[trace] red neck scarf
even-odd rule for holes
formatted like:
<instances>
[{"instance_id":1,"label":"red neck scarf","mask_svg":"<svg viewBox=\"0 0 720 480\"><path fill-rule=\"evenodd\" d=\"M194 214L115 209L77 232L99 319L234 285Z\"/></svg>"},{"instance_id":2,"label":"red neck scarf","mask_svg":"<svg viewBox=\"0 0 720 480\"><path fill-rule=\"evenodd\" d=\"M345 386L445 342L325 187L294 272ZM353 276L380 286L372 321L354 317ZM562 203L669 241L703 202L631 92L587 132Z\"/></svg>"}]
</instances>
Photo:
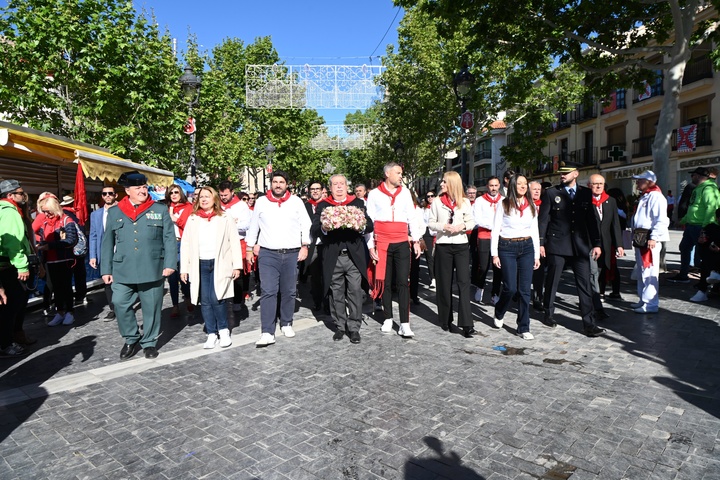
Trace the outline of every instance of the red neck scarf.
<instances>
[{"instance_id":1,"label":"red neck scarf","mask_svg":"<svg viewBox=\"0 0 720 480\"><path fill-rule=\"evenodd\" d=\"M182 212L185 208L193 206L192 205L192 204L188 202L181 203L179 202L172 202L170 206L170 211L173 213L178 213Z\"/></svg>"},{"instance_id":2,"label":"red neck scarf","mask_svg":"<svg viewBox=\"0 0 720 480\"><path fill-rule=\"evenodd\" d=\"M23 213L19 205L13 200L8 197L1 199L0 201L5 201L15 206L18 212L22 217L23 215Z\"/></svg>"},{"instance_id":3,"label":"red neck scarf","mask_svg":"<svg viewBox=\"0 0 720 480\"><path fill-rule=\"evenodd\" d=\"M324 199L326 202L334 206L343 206L347 205L353 201L354 201L356 197L351 195L347 195L344 201L340 202L336 201L331 195Z\"/></svg>"},{"instance_id":4,"label":"red neck scarf","mask_svg":"<svg viewBox=\"0 0 720 480\"><path fill-rule=\"evenodd\" d=\"M474 205L474 204L476 200L471 200L473 201L470 201L471 206Z\"/></svg>"},{"instance_id":5,"label":"red neck scarf","mask_svg":"<svg viewBox=\"0 0 720 480\"><path fill-rule=\"evenodd\" d=\"M449 196L445 193L444 193L439 196L442 203L446 206L452 211L457 206L457 202L452 201Z\"/></svg>"},{"instance_id":6,"label":"red neck scarf","mask_svg":"<svg viewBox=\"0 0 720 480\"><path fill-rule=\"evenodd\" d=\"M534 200L534 202L536 206L537 207L538 207L542 204L542 200L540 199L536 199L538 200Z\"/></svg>"},{"instance_id":7,"label":"red neck scarf","mask_svg":"<svg viewBox=\"0 0 720 480\"><path fill-rule=\"evenodd\" d=\"M503 197L499 194L496 195L494 200L489 194L490 193L486 193L481 197L493 205L498 203L501 199Z\"/></svg>"},{"instance_id":8,"label":"red neck scarf","mask_svg":"<svg viewBox=\"0 0 720 480\"><path fill-rule=\"evenodd\" d=\"M598 208L600 208L603 202L604 203L609 197L609 196L604 190L601 194L599 199L596 199L595 195L593 195L592 200L594 206Z\"/></svg>"},{"instance_id":9,"label":"red neck scarf","mask_svg":"<svg viewBox=\"0 0 720 480\"><path fill-rule=\"evenodd\" d=\"M397 188L394 193L390 193L385 184L385 182L383 182L378 186L378 190L380 191L391 198L391 206L393 206L395 202L396 197L398 196L402 189L402 186L397 187Z\"/></svg>"},{"instance_id":10,"label":"red neck scarf","mask_svg":"<svg viewBox=\"0 0 720 480\"><path fill-rule=\"evenodd\" d=\"M223 205L221 201L221 206L223 210L227 210L231 208L233 206L241 201L237 196L238 195L233 194L231 199L228 203L224 204ZM200 211L199 209L198 212Z\"/></svg>"},{"instance_id":11,"label":"red neck scarf","mask_svg":"<svg viewBox=\"0 0 720 480\"><path fill-rule=\"evenodd\" d=\"M213 217L217 215L214 209L212 211L208 212L205 211L201 209L199 209L194 213L198 216L205 219L209 222Z\"/></svg>"},{"instance_id":12,"label":"red neck scarf","mask_svg":"<svg viewBox=\"0 0 720 480\"><path fill-rule=\"evenodd\" d=\"M271 190L268 190L266 194L266 198L270 201L274 203L277 203L279 208L280 206L290 198L291 194L289 190L286 190L285 194L282 197L278 198L274 196Z\"/></svg>"},{"instance_id":13,"label":"red neck scarf","mask_svg":"<svg viewBox=\"0 0 720 480\"><path fill-rule=\"evenodd\" d=\"M118 206L122 212L134 222L147 210L152 206L155 202L148 197L146 201L136 207L130 202L129 197L125 196L118 204Z\"/></svg>"},{"instance_id":14,"label":"red neck scarf","mask_svg":"<svg viewBox=\"0 0 720 480\"><path fill-rule=\"evenodd\" d=\"M317 200L317 201L311 198L308 198L307 202L313 206L313 208L317 207L317 205L324 199ZM328 196L326 199L326 201L328 197L329 198Z\"/></svg>"},{"instance_id":15,"label":"red neck scarf","mask_svg":"<svg viewBox=\"0 0 720 480\"><path fill-rule=\"evenodd\" d=\"M518 210L522 218L524 211L525 210L529 207L530 203L525 199L523 197L524 202L522 203L518 203Z\"/></svg>"},{"instance_id":16,"label":"red neck scarf","mask_svg":"<svg viewBox=\"0 0 720 480\"><path fill-rule=\"evenodd\" d=\"M652 192L658 191L656 192L661 192L661 190L659 186L656 185L652 187L643 192L643 195L646 195Z\"/></svg>"}]
</instances>

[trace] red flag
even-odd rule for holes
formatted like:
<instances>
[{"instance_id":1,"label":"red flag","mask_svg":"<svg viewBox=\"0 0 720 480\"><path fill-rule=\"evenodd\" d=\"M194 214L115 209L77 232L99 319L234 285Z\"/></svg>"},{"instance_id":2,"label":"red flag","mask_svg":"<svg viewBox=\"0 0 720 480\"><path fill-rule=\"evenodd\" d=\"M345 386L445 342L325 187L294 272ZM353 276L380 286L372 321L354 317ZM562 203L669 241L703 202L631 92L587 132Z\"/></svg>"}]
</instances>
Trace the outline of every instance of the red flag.
<instances>
[{"instance_id":1,"label":"red flag","mask_svg":"<svg viewBox=\"0 0 720 480\"><path fill-rule=\"evenodd\" d=\"M81 164L78 161L78 166L75 184L75 192L73 206L75 212L81 226L85 225L88 219L87 202L84 178L84 176Z\"/></svg>"},{"instance_id":2,"label":"red flag","mask_svg":"<svg viewBox=\"0 0 720 480\"><path fill-rule=\"evenodd\" d=\"M195 133L196 131L195 119L193 117L189 117L185 124L183 128L184 133L189 134L189 135Z\"/></svg>"}]
</instances>

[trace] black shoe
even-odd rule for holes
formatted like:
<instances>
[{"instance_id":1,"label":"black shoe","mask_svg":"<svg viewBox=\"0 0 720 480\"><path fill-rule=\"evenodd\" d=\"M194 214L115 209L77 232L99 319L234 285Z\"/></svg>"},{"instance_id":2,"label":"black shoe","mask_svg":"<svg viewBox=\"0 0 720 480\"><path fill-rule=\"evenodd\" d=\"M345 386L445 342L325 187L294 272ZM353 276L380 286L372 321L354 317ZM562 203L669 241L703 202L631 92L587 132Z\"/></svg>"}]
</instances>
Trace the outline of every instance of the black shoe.
<instances>
[{"instance_id":1,"label":"black shoe","mask_svg":"<svg viewBox=\"0 0 720 480\"><path fill-rule=\"evenodd\" d=\"M156 358L158 356L158 352L156 348L157 347L152 346L144 348L144 352L145 358L150 359Z\"/></svg>"},{"instance_id":2,"label":"black shoe","mask_svg":"<svg viewBox=\"0 0 720 480\"><path fill-rule=\"evenodd\" d=\"M352 331L354 332L350 332L349 337L350 335L350 342L354 344L356 344L360 343L361 340L360 335L358 331Z\"/></svg>"},{"instance_id":3,"label":"black shoe","mask_svg":"<svg viewBox=\"0 0 720 480\"><path fill-rule=\"evenodd\" d=\"M546 311L545 310L542 304L542 301L536 300L534 300L532 305L534 310L538 311L537 312L543 313Z\"/></svg>"},{"instance_id":4,"label":"black shoe","mask_svg":"<svg viewBox=\"0 0 720 480\"><path fill-rule=\"evenodd\" d=\"M120 353L120 359L125 360L130 358L135 355L139 349L139 342L132 344L125 344L122 349Z\"/></svg>"},{"instance_id":5,"label":"black shoe","mask_svg":"<svg viewBox=\"0 0 720 480\"><path fill-rule=\"evenodd\" d=\"M416 297L412 299L413 304L417 305L420 304L420 299L417 297Z\"/></svg>"},{"instance_id":6,"label":"black shoe","mask_svg":"<svg viewBox=\"0 0 720 480\"><path fill-rule=\"evenodd\" d=\"M473 338L473 335L477 333L477 331L472 327L463 327L463 336L466 338Z\"/></svg>"},{"instance_id":7,"label":"black shoe","mask_svg":"<svg viewBox=\"0 0 720 480\"><path fill-rule=\"evenodd\" d=\"M690 283L690 278L686 275L681 275L679 274L674 276L666 279L668 280L666 281L673 283L680 283L685 284Z\"/></svg>"},{"instance_id":8,"label":"black shoe","mask_svg":"<svg viewBox=\"0 0 720 480\"><path fill-rule=\"evenodd\" d=\"M596 321L597 320L605 320L611 317L610 316L607 312L606 312L603 310L599 310L595 312Z\"/></svg>"},{"instance_id":9,"label":"black shoe","mask_svg":"<svg viewBox=\"0 0 720 480\"><path fill-rule=\"evenodd\" d=\"M340 329L336 330L333 336L333 340L335 341L339 341L342 340L345 335L345 332L342 330L338 330Z\"/></svg>"},{"instance_id":10,"label":"black shoe","mask_svg":"<svg viewBox=\"0 0 720 480\"><path fill-rule=\"evenodd\" d=\"M313 311L320 311L322 308L322 304L314 303L314 304L312 308Z\"/></svg>"},{"instance_id":11,"label":"black shoe","mask_svg":"<svg viewBox=\"0 0 720 480\"><path fill-rule=\"evenodd\" d=\"M591 326L593 327L584 328L584 332L586 336L591 337L597 337L605 333L606 330L602 328L595 326Z\"/></svg>"},{"instance_id":12,"label":"black shoe","mask_svg":"<svg viewBox=\"0 0 720 480\"><path fill-rule=\"evenodd\" d=\"M555 328L557 326L557 322L551 317L545 317L542 319L542 323L546 326L551 328Z\"/></svg>"},{"instance_id":13,"label":"black shoe","mask_svg":"<svg viewBox=\"0 0 720 480\"><path fill-rule=\"evenodd\" d=\"M613 292L608 295L608 298L613 299L617 299L621 300L622 298L619 292Z\"/></svg>"}]
</instances>

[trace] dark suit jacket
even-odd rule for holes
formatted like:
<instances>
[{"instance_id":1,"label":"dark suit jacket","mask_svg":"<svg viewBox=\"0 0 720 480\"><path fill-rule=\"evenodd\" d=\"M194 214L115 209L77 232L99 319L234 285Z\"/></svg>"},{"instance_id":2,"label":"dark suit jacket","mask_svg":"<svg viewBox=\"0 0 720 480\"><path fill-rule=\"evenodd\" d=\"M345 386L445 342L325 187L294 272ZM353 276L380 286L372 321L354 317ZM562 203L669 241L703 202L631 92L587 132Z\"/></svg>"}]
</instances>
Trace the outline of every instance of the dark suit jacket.
<instances>
[{"instance_id":1,"label":"dark suit jacket","mask_svg":"<svg viewBox=\"0 0 720 480\"><path fill-rule=\"evenodd\" d=\"M316 240L318 237L313 234L311 229L312 241L308 247L308 254L306 260L302 262L300 275L307 275L311 273L307 270L310 268L311 260L313 257L314 252L317 247ZM316 213L313 210L313 206L308 201L304 202L307 213L313 223L315 218Z\"/></svg>"},{"instance_id":2,"label":"dark suit jacket","mask_svg":"<svg viewBox=\"0 0 720 480\"><path fill-rule=\"evenodd\" d=\"M324 234L321 227L321 213L327 207L331 206L328 202L323 201L318 204L311 228L311 235L315 238L322 238L323 247L321 251L323 275L323 292L327 293L330 288L333 273L342 245L348 249L348 255L353 263L359 270L366 284L367 280L367 268L369 255L366 243L362 234L350 229L343 229L333 230ZM348 204L363 210L367 224L364 233L369 233L373 231L373 222L367 214L365 204L361 199L356 198Z\"/></svg>"},{"instance_id":3,"label":"dark suit jacket","mask_svg":"<svg viewBox=\"0 0 720 480\"><path fill-rule=\"evenodd\" d=\"M547 255L576 256L588 256L592 248L601 246L599 223L595 214L593 214L592 195L589 188L576 185L576 192L574 200L571 200L563 185L549 187L541 194L542 205L539 216L539 234Z\"/></svg>"},{"instance_id":4,"label":"dark suit jacket","mask_svg":"<svg viewBox=\"0 0 720 480\"><path fill-rule=\"evenodd\" d=\"M614 198L610 197L601 205L603 215L601 221L597 208L593 208L594 214L600 225L600 231L602 255L597 264L604 264L606 269L610 269L612 256L617 248L623 245L622 238L622 233L618 213L617 204Z\"/></svg>"}]
</instances>

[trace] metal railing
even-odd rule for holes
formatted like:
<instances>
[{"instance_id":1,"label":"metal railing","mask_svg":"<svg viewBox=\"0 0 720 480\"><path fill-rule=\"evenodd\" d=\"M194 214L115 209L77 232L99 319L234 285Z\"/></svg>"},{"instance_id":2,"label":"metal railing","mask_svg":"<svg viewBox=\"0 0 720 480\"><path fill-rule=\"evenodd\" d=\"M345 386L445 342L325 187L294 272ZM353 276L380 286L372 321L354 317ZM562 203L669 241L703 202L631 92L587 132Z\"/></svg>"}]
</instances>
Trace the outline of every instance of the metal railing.
<instances>
[{"instance_id":1,"label":"metal railing","mask_svg":"<svg viewBox=\"0 0 720 480\"><path fill-rule=\"evenodd\" d=\"M656 136L652 135L654 136L649 136L637 138L632 140L633 149L632 152L632 158L634 158L646 156L650 156L652 153L652 145Z\"/></svg>"},{"instance_id":2,"label":"metal railing","mask_svg":"<svg viewBox=\"0 0 720 480\"><path fill-rule=\"evenodd\" d=\"M707 78L713 78L713 69L712 62L708 55L704 55L704 56L693 59L687 63L682 82L682 86Z\"/></svg>"}]
</instances>

